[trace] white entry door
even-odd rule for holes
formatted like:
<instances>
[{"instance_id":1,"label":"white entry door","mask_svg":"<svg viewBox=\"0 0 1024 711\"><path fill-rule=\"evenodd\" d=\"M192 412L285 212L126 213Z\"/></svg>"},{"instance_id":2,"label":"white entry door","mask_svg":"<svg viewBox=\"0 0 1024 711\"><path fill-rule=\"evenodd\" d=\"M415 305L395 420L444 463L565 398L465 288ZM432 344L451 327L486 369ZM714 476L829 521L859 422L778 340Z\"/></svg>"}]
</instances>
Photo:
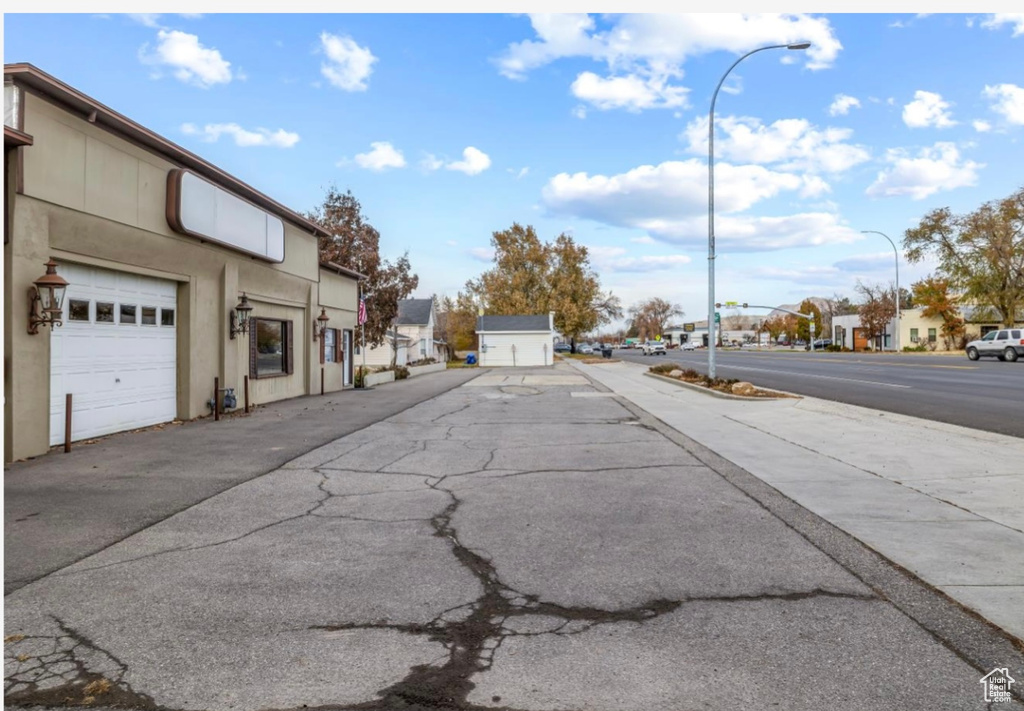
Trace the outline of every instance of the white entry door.
<instances>
[{"instance_id":1,"label":"white entry door","mask_svg":"<svg viewBox=\"0 0 1024 711\"><path fill-rule=\"evenodd\" d=\"M70 282L65 296L63 326L52 329L50 383L50 445L64 442L66 394L72 393L72 440L79 440L170 421L176 418L176 331L178 320L176 297L177 283L172 281L76 264L60 264L57 272Z\"/></svg>"}]
</instances>

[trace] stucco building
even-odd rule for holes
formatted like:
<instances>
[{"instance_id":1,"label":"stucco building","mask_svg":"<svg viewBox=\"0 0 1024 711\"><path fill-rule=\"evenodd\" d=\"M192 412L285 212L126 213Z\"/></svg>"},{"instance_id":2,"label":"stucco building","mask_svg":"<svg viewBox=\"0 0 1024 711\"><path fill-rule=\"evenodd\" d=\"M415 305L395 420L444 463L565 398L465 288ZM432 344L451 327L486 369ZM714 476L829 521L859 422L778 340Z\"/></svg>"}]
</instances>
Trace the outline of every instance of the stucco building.
<instances>
[{"instance_id":1,"label":"stucco building","mask_svg":"<svg viewBox=\"0 0 1024 711\"><path fill-rule=\"evenodd\" d=\"M64 439L66 394L73 395L71 439L91 437L177 419L186 420L210 414L216 377L222 388L233 388L241 408L246 376L253 404L340 388L352 383L352 348L360 275L340 265L319 263L319 226L192 153L29 64L5 65L5 214L4 219L5 461L41 454ZM58 316L63 325L29 328L36 283L50 261L68 284Z\"/></svg>"}]
</instances>

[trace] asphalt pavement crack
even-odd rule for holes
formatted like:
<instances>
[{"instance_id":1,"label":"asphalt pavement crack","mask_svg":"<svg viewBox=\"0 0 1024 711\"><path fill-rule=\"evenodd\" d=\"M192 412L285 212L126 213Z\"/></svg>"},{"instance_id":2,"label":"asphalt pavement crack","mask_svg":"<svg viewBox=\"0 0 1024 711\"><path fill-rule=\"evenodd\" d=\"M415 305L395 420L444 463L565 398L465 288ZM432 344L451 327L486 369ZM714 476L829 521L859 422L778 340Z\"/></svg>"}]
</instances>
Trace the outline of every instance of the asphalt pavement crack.
<instances>
[{"instance_id":1,"label":"asphalt pavement crack","mask_svg":"<svg viewBox=\"0 0 1024 711\"><path fill-rule=\"evenodd\" d=\"M457 560L481 585L482 593L475 601L448 608L426 623L406 623L384 620L313 625L310 629L328 631L357 630L387 630L424 637L443 646L446 651L442 664L437 661L412 667L406 677L378 692L379 699L343 708L353 711L414 711L432 709L450 709L454 711L483 711L486 707L468 703L468 696L475 687L473 676L491 669L497 651L508 637L533 637L548 634L562 636L579 634L599 625L623 623L643 623L675 611L689 603L738 603L764 601L795 601L821 597L843 598L864 601L879 601L876 595L845 593L822 589L784 592L772 591L746 595L689 597L676 600L656 599L623 609L608 609L584 606L567 606L541 600L537 595L520 592L502 581L492 560L462 542L452 521L462 502L452 490L443 487L443 478L435 483L426 482L429 488L446 493L450 500L444 510L429 519L436 537L444 539ZM558 621L549 630L523 631L508 627L511 620L524 617L547 618Z\"/></svg>"},{"instance_id":2,"label":"asphalt pavement crack","mask_svg":"<svg viewBox=\"0 0 1024 711\"><path fill-rule=\"evenodd\" d=\"M53 636L29 636L16 634L5 637L5 675L4 706L36 706L97 705L148 710L155 710L159 708L152 698L133 690L124 678L128 670L127 665L110 652L103 649L58 617L50 616L61 632Z\"/></svg>"}]
</instances>

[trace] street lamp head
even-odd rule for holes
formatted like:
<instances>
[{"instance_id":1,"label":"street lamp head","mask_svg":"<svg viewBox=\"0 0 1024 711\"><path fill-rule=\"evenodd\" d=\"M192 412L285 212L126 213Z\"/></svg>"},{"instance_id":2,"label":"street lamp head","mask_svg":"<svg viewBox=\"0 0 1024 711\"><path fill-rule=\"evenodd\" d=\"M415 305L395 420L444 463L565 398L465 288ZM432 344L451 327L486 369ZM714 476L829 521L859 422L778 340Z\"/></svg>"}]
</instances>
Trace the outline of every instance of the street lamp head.
<instances>
[{"instance_id":1,"label":"street lamp head","mask_svg":"<svg viewBox=\"0 0 1024 711\"><path fill-rule=\"evenodd\" d=\"M808 49L812 44L808 42L802 42L804 43L791 44L787 45L786 49L793 50L803 50Z\"/></svg>"}]
</instances>

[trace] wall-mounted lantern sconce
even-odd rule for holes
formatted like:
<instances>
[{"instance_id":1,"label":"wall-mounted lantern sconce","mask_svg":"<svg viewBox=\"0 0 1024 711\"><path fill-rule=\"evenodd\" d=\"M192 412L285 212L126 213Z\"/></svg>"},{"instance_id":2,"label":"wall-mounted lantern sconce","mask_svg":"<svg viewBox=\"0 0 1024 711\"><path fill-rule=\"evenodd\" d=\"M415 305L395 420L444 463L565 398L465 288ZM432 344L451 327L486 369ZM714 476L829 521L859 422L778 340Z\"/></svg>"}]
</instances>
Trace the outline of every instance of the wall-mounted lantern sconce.
<instances>
[{"instance_id":1,"label":"wall-mounted lantern sconce","mask_svg":"<svg viewBox=\"0 0 1024 711\"><path fill-rule=\"evenodd\" d=\"M312 334L314 342L317 342L325 333L329 319L324 308L322 306L321 314L314 320Z\"/></svg>"},{"instance_id":2,"label":"wall-mounted lantern sconce","mask_svg":"<svg viewBox=\"0 0 1024 711\"><path fill-rule=\"evenodd\" d=\"M248 331L250 315L253 309L249 302L244 291L240 301L230 315L230 338L234 339L237 334L246 335Z\"/></svg>"},{"instance_id":3,"label":"wall-mounted lantern sconce","mask_svg":"<svg viewBox=\"0 0 1024 711\"><path fill-rule=\"evenodd\" d=\"M62 325L62 308L68 282L56 273L57 264L51 259L46 264L46 273L35 281L28 291L30 304L28 333L34 335L38 333L38 326L48 324L53 327Z\"/></svg>"}]
</instances>

